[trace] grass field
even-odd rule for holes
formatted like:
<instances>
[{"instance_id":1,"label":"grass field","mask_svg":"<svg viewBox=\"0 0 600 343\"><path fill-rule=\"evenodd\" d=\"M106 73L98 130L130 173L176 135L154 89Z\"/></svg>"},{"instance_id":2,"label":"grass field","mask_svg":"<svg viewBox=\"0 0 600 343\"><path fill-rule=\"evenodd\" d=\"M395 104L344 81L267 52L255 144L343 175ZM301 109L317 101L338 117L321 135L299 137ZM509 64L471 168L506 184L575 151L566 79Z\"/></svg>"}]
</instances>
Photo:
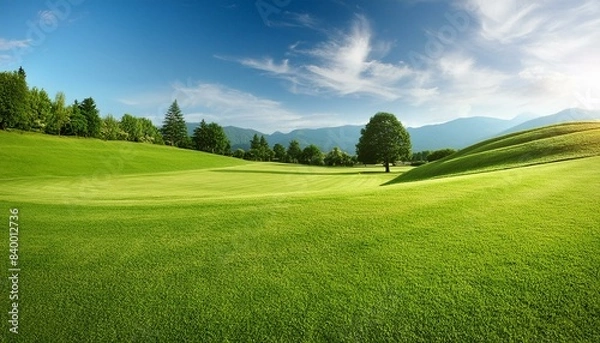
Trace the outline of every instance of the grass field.
<instances>
[{"instance_id":1,"label":"grass field","mask_svg":"<svg viewBox=\"0 0 600 343\"><path fill-rule=\"evenodd\" d=\"M264 163L254 163L165 147L0 132L0 204L7 222L10 208L20 208L20 342L519 342L600 342L600 173L600 156L468 175L383 186L411 168L396 168L391 175L379 172L384 168L322 168ZM3 318L8 319L8 296L2 296ZM7 295L11 287L5 276L1 291ZM7 323L1 337L10 338Z\"/></svg>"},{"instance_id":2,"label":"grass field","mask_svg":"<svg viewBox=\"0 0 600 343\"><path fill-rule=\"evenodd\" d=\"M471 174L526 166L538 164L569 160L600 155L600 122L578 122L551 126L511 134L484 141L459 151L452 155L440 160L422 166L402 175L390 183L422 180L457 175Z\"/></svg>"}]
</instances>

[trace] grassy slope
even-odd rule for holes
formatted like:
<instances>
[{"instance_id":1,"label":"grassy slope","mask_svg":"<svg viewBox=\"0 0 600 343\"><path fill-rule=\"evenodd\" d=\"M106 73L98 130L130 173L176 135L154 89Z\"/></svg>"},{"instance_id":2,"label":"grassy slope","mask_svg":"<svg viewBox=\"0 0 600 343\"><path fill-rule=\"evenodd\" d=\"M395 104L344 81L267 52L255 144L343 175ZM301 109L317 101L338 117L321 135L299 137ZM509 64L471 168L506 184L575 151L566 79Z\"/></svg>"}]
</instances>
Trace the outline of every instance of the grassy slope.
<instances>
[{"instance_id":1,"label":"grassy slope","mask_svg":"<svg viewBox=\"0 0 600 343\"><path fill-rule=\"evenodd\" d=\"M522 342L600 341L600 242L598 202L600 157L488 173L384 187L377 186L395 176L378 173L357 174L357 170L316 168L269 164L248 164L226 169L193 170L120 176L111 174L70 183L64 178L38 176L0 179L0 208L19 207L21 211L22 341L66 342L237 341L275 342L308 341ZM1 150L0 156L11 163L22 156ZM83 193L79 187L102 182ZM54 198L57 182L63 195ZM2 297L1 306L8 309L7 298Z\"/></svg>"},{"instance_id":2,"label":"grassy slope","mask_svg":"<svg viewBox=\"0 0 600 343\"><path fill-rule=\"evenodd\" d=\"M556 125L512 134L488 140L466 148L446 158L414 169L400 176L390 183L420 180L443 177L451 175L469 174L565 160L600 155L600 123L596 122L588 123L575 123Z\"/></svg>"},{"instance_id":3,"label":"grassy slope","mask_svg":"<svg viewBox=\"0 0 600 343\"><path fill-rule=\"evenodd\" d=\"M76 176L115 175L177 171L241 165L247 163L242 160L164 146L155 146L146 144L117 141L106 141L91 139L77 139L69 137L61 137L31 133L11 133L0 130L0 146L2 150L3 164L0 170L0 179L13 178L20 178L32 176Z\"/></svg>"}]
</instances>

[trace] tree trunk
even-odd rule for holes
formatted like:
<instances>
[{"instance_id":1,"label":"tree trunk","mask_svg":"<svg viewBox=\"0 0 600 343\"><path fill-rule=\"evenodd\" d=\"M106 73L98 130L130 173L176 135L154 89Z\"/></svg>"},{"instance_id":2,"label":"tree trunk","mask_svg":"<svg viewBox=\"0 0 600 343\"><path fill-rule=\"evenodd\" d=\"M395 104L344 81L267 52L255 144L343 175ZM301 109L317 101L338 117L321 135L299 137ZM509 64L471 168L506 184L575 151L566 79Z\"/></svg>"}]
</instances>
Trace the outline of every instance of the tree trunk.
<instances>
[{"instance_id":1,"label":"tree trunk","mask_svg":"<svg viewBox=\"0 0 600 343\"><path fill-rule=\"evenodd\" d=\"M385 167L386 171L384 172L389 173L390 171L389 162L385 162Z\"/></svg>"}]
</instances>

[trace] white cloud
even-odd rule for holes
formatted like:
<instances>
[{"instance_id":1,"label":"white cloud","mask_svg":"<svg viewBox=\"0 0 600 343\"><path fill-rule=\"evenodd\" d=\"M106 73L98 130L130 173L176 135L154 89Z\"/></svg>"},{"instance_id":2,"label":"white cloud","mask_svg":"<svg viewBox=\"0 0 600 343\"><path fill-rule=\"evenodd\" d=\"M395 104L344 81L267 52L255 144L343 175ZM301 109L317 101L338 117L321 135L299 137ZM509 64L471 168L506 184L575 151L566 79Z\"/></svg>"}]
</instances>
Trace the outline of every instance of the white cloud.
<instances>
[{"instance_id":1,"label":"white cloud","mask_svg":"<svg viewBox=\"0 0 600 343\"><path fill-rule=\"evenodd\" d=\"M295 56L301 56L309 60L292 64L289 58L278 63L269 58L261 59L244 58L235 60L245 66L267 72L272 76L284 79L290 82L290 90L295 93L316 94L333 94L339 96L367 96L390 101L409 96L417 91L419 87L414 81L418 76L415 70L402 62L392 63L386 63L371 56L376 54L385 56L390 51L390 44L385 42L374 42L370 25L366 18L362 16L357 16L349 32L339 32L329 35L329 39L310 48L304 49L298 49L300 42L291 45L289 54Z\"/></svg>"},{"instance_id":2,"label":"white cloud","mask_svg":"<svg viewBox=\"0 0 600 343\"><path fill-rule=\"evenodd\" d=\"M385 110L396 113L413 126L449 120L459 116L487 115L508 118L524 112L547 114L569 107L600 108L600 64L600 3L594 0L575 0L567 4L558 0L548 0L533 3L522 1L489 2L482 0L457 1L455 9L468 12L468 25L451 41L444 41L430 28L424 28L425 39L421 53L427 55L427 38L438 39L444 44L440 53L423 60L418 66L391 58L402 48L378 39L366 17L358 15L346 30L329 30L321 42L292 41L282 54L285 59L275 59L269 56L256 58L219 58L235 62L258 71L263 76L285 80L290 93L317 96L322 100L340 104L344 117L331 113L300 113L284 103L218 84L189 82L173 84L170 96L178 98L191 118L203 117L221 124L250 127L265 131L346 124L350 121L367 121L358 111ZM357 109L349 107L364 100L369 104ZM445 21L440 27L449 26Z\"/></svg>"},{"instance_id":3,"label":"white cloud","mask_svg":"<svg viewBox=\"0 0 600 343\"><path fill-rule=\"evenodd\" d=\"M444 89L463 99L455 101L471 105L471 110L484 109L493 115L502 111L513 114L526 111L548 113L568 107L594 107L579 100L587 97L577 95L594 93L600 90L600 67L597 62L600 58L600 3L594 0L576 0L568 2L553 0L533 2L514 0L496 2L481 0L471 0L464 2L457 2L457 6L467 11L479 25L472 30L466 49L455 48L462 56L457 59L444 60L447 56L440 58L439 64L445 78L450 74L458 78ZM497 62L481 65L480 56L492 52L498 53ZM467 87L466 78L471 78L474 87ZM502 57L511 62L502 62Z\"/></svg>"},{"instance_id":4,"label":"white cloud","mask_svg":"<svg viewBox=\"0 0 600 343\"><path fill-rule=\"evenodd\" d=\"M311 128L325 126L345 125L344 121L336 113L298 113L279 102L219 84L196 82L187 79L187 82L173 82L168 90L158 91L151 94L141 94L119 99L120 103L136 107L155 114L149 116L155 124L160 124L167 109L173 100L177 100L187 122L198 122L203 119L216 122L224 126L231 125L250 128L269 133L277 130L284 131L302 127Z\"/></svg>"},{"instance_id":5,"label":"white cloud","mask_svg":"<svg viewBox=\"0 0 600 343\"><path fill-rule=\"evenodd\" d=\"M8 51L13 49L26 48L30 46L31 41L29 40L9 40L2 38L0 38L0 51Z\"/></svg>"},{"instance_id":6,"label":"white cloud","mask_svg":"<svg viewBox=\"0 0 600 343\"><path fill-rule=\"evenodd\" d=\"M289 60L285 59L279 64L275 63L272 58L266 58L262 60L249 59L245 59L239 60L240 63L246 66L256 69L265 71L270 73L277 74L286 74L291 72L291 69L289 65Z\"/></svg>"},{"instance_id":7,"label":"white cloud","mask_svg":"<svg viewBox=\"0 0 600 343\"><path fill-rule=\"evenodd\" d=\"M491 1L487 0L471 0L467 2L467 8L471 10L479 19L481 26L481 35L489 40L498 40L505 43L524 38L535 31L544 22L544 18L537 17L534 12L540 8L540 5L526 1L516 0Z\"/></svg>"}]
</instances>

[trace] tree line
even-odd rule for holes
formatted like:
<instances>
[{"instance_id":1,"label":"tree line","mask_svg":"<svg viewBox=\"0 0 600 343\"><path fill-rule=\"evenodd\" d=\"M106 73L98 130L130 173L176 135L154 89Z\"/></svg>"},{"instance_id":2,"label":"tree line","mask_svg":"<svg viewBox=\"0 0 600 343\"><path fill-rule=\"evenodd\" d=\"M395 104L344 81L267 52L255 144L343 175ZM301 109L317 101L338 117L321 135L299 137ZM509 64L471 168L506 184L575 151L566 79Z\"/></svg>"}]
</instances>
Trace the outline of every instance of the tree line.
<instances>
[{"instance_id":1,"label":"tree line","mask_svg":"<svg viewBox=\"0 0 600 343\"><path fill-rule=\"evenodd\" d=\"M62 92L57 92L52 100L45 90L36 87L28 88L25 72L21 66L17 71L7 72L0 72L0 129L15 129L38 132L54 135L59 135L96 138L107 140L118 140L176 146L182 148L194 149L226 155L230 155L230 147L222 128L214 123L207 124L203 121L196 130L193 137L188 137L184 118L175 100L165 115L163 126L158 128L147 118L136 117L130 114L124 114L120 120L109 114L102 118L93 97L84 98L80 103L77 99L71 104L66 104L66 95Z\"/></svg>"},{"instance_id":2,"label":"tree line","mask_svg":"<svg viewBox=\"0 0 600 343\"><path fill-rule=\"evenodd\" d=\"M166 145L247 159L254 161L276 161L290 163L301 163L313 165L330 165L334 166L355 164L356 159L337 148L324 155L316 145L310 145L302 150L297 140L292 141L287 149L280 144L270 147L264 136L259 137L255 135L251 142L250 150L232 152L230 142L221 126L216 123L208 123L203 120L194 130L192 137L188 136L185 119L176 99L170 106L165 115L162 127L158 128L148 119L125 114L119 120L110 114L102 118L93 97L67 104L64 92L57 92L52 100L45 90L36 87L28 88L25 71L20 67L18 71L0 73L0 129L16 129L58 135L97 138L105 140L118 140Z\"/></svg>"},{"instance_id":3,"label":"tree line","mask_svg":"<svg viewBox=\"0 0 600 343\"><path fill-rule=\"evenodd\" d=\"M94 99L90 97L67 105L64 93L58 92L52 100L45 90L36 87L28 88L25 72L21 66L16 72L0 72L0 129L13 128L56 135L63 135L170 145L175 147L191 149L256 161L274 161L286 163L298 163L310 165L345 166L352 166L358 163L369 164L383 164L388 173L390 165L400 161L432 161L454 153L453 149L445 149L432 152L426 151L412 154L409 134L393 114L380 112L373 116L361 132L361 136L356 146L356 155L353 156L336 147L324 154L316 145L311 144L302 149L298 141L291 140L287 148L280 144L275 144L272 149L264 136L253 135L248 152L242 149L231 152L231 144L222 127L215 123L206 123L203 119L194 130L192 137L188 136L186 122L176 99L171 105L165 115L162 127L158 128L148 119L125 114L118 120L111 115L101 118Z\"/></svg>"},{"instance_id":4,"label":"tree line","mask_svg":"<svg viewBox=\"0 0 600 343\"><path fill-rule=\"evenodd\" d=\"M102 118L93 97L84 98L81 102L77 100L70 104L66 104L66 95L62 92L57 92L52 100L45 90L35 87L29 88L26 79L26 74L22 67L18 71L10 72L0 72L0 129L7 129L11 128L48 134L96 138L107 140L121 140L159 144L163 144L163 139L159 130L149 119L135 117L129 114L123 115L120 121L110 115Z\"/></svg>"},{"instance_id":5,"label":"tree line","mask_svg":"<svg viewBox=\"0 0 600 343\"><path fill-rule=\"evenodd\" d=\"M329 153L323 153L319 147L313 144L309 145L302 149L298 140L291 140L287 148L281 144L277 143L271 149L269 144L263 135L259 137L256 133L250 142L250 149L246 151L240 148L235 151L232 156L238 158L254 161L269 161L285 163L296 163L319 166L354 166L357 162L356 156L352 156L335 146Z\"/></svg>"}]
</instances>

